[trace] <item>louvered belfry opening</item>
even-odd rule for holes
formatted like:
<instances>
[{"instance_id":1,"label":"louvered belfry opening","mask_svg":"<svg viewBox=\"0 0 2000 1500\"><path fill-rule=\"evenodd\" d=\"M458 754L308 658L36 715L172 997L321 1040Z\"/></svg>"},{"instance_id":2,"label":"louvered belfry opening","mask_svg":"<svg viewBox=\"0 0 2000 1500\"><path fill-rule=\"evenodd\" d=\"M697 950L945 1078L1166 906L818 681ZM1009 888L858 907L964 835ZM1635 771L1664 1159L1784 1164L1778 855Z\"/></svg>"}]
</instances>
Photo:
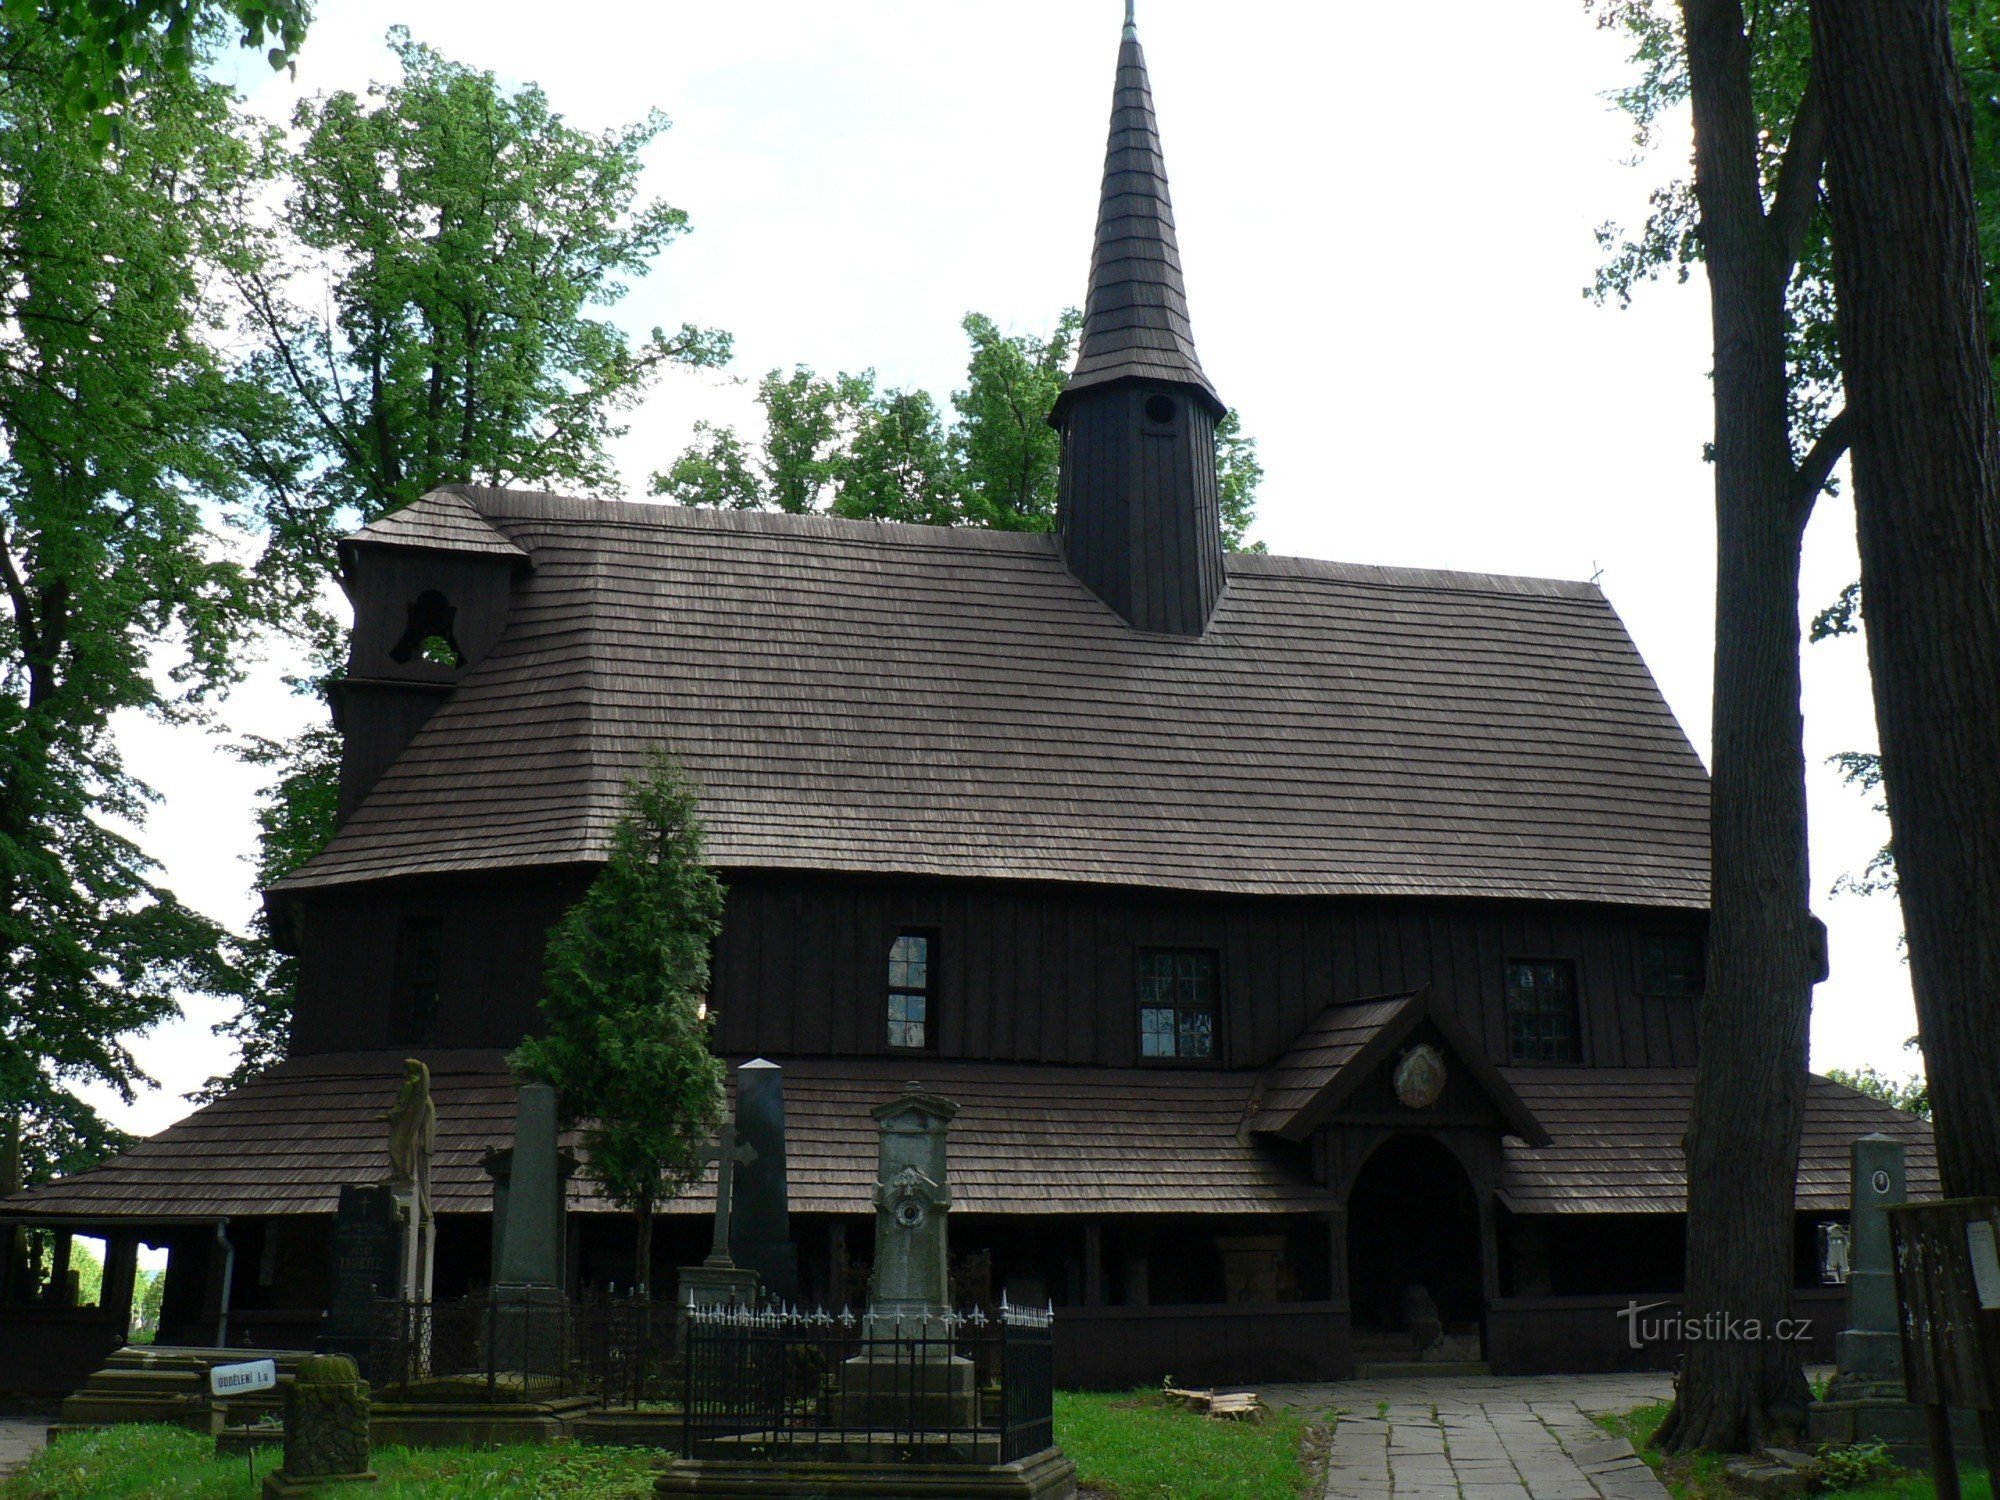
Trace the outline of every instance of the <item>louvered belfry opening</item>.
<instances>
[{"instance_id":1,"label":"louvered belfry opening","mask_svg":"<svg viewBox=\"0 0 2000 1500\"><path fill-rule=\"evenodd\" d=\"M1142 48L1129 25L1121 47L1078 363L1050 418L1063 435L1058 531L1070 571L1137 629L1199 636L1225 584L1214 427L1226 410L1200 366L1190 324L1164 163Z\"/></svg>"}]
</instances>

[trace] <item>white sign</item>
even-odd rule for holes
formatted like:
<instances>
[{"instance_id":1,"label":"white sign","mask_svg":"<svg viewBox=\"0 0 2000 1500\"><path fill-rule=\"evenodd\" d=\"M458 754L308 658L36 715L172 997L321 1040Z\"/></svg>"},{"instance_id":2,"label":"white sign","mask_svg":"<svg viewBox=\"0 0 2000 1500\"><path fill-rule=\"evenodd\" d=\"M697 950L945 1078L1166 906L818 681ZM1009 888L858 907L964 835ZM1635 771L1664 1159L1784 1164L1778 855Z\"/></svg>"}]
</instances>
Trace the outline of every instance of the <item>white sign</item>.
<instances>
[{"instance_id":1,"label":"white sign","mask_svg":"<svg viewBox=\"0 0 2000 1500\"><path fill-rule=\"evenodd\" d=\"M1983 1309L2000 1309L2000 1253L1996 1253L1996 1239L1994 1225L1989 1219L1968 1223L1966 1234L1972 1269L1980 1304Z\"/></svg>"},{"instance_id":2,"label":"white sign","mask_svg":"<svg viewBox=\"0 0 2000 1500\"><path fill-rule=\"evenodd\" d=\"M216 1398L275 1388L277 1381L276 1363L272 1358L241 1363L213 1366L209 1373L211 1392Z\"/></svg>"}]
</instances>

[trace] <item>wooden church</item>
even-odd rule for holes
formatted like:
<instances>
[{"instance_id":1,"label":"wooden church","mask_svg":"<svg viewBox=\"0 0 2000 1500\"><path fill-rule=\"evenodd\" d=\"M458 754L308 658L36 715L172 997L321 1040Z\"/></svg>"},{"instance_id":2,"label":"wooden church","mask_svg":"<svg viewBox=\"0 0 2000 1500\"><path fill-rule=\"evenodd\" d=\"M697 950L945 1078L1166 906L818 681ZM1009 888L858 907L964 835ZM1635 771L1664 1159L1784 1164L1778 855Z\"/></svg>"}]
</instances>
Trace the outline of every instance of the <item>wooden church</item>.
<instances>
[{"instance_id":1,"label":"wooden church","mask_svg":"<svg viewBox=\"0 0 2000 1500\"><path fill-rule=\"evenodd\" d=\"M381 1177L382 1126L408 1055L428 1061L438 1108L439 1296L487 1277L492 1186L481 1158L512 1140L506 1050L535 1025L544 934L594 876L627 779L663 744L691 771L728 902L710 996L719 1051L785 1067L791 1206L805 1298L840 1304L865 1286L875 1106L912 1078L953 1100L954 1277L964 1297L1055 1302L1062 1382L1342 1377L1360 1362L1452 1354L1504 1372L1664 1365L1673 1348L1631 1349L1620 1307L1674 1296L1684 1256L1681 1146L1697 1048L1708 866L1706 773L1607 599L1593 585L1225 553L1219 521L1214 427L1224 407L1196 356L1143 51L1129 26L1121 47L1079 362L1053 416L1063 438L1059 532L1037 535L621 504L467 486L444 489L350 537L342 550L356 631L333 709L345 737L340 830L328 850L267 894L300 965L295 1038L285 1064L100 1168L0 1204L14 1220L107 1237L116 1291L138 1243L171 1247L162 1341L306 1345L326 1301L331 1214L341 1185ZM1848 1142L1877 1129L1909 1141L1913 1192L1937 1190L1926 1128L1835 1083L1814 1081L1797 1197L1798 1283L1829 1347L1841 1292L1821 1289L1816 1227L1845 1215ZM630 1222L572 1184L572 1290L630 1282ZM0 1318L0 1363L47 1368L51 1327L86 1310L15 1308ZM709 1204L699 1191L667 1210L655 1263L699 1259ZM100 1309L87 1367L123 1330Z\"/></svg>"}]
</instances>

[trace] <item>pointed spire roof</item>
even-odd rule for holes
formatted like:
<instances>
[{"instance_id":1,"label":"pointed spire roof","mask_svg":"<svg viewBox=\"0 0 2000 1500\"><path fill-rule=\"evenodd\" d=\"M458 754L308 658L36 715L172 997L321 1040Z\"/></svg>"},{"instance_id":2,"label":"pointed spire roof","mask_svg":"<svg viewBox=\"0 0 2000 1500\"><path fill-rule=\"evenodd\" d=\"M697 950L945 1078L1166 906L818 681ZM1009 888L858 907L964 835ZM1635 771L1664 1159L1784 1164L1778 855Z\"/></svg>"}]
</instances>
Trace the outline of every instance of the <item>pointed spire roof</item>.
<instances>
[{"instance_id":1,"label":"pointed spire roof","mask_svg":"<svg viewBox=\"0 0 2000 1500\"><path fill-rule=\"evenodd\" d=\"M1120 53L1087 299L1077 364L1055 415L1059 417L1069 395L1096 386L1133 378L1191 386L1220 414L1226 409L1200 366L1191 329L1166 174L1143 52L1129 8Z\"/></svg>"}]
</instances>

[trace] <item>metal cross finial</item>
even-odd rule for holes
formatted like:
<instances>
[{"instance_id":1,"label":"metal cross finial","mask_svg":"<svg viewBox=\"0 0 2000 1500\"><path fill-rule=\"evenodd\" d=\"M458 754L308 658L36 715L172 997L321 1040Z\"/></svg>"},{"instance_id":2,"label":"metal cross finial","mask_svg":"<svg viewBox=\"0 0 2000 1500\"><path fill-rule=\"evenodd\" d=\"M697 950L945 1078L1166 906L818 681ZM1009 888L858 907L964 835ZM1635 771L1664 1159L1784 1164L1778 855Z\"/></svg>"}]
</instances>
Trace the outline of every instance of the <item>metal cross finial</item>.
<instances>
[{"instance_id":1,"label":"metal cross finial","mask_svg":"<svg viewBox=\"0 0 2000 1500\"><path fill-rule=\"evenodd\" d=\"M1126 10L1124 26L1124 35L1128 38L1136 38L1136 0L1126 0Z\"/></svg>"}]
</instances>

